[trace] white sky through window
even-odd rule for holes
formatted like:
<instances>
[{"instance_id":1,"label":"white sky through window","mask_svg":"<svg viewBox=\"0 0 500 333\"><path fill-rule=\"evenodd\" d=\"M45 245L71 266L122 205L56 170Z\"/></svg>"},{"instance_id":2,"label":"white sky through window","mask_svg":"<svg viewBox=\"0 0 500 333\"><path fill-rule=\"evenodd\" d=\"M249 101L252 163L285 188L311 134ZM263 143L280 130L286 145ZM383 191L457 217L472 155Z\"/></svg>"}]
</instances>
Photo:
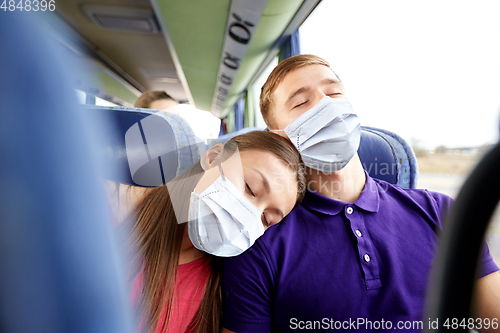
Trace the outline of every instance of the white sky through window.
<instances>
[{"instance_id":1,"label":"white sky through window","mask_svg":"<svg viewBox=\"0 0 500 333\"><path fill-rule=\"evenodd\" d=\"M404 1L392 0L370 1L365 0L343 1L324 0L316 9L300 29L301 53L310 53L318 55L328 60L343 82L349 99L359 116L362 124L392 130L410 142L416 140L429 149L443 144L449 147L474 146L497 142L498 137L500 106L500 23L498 16L500 1Z\"/></svg>"}]
</instances>

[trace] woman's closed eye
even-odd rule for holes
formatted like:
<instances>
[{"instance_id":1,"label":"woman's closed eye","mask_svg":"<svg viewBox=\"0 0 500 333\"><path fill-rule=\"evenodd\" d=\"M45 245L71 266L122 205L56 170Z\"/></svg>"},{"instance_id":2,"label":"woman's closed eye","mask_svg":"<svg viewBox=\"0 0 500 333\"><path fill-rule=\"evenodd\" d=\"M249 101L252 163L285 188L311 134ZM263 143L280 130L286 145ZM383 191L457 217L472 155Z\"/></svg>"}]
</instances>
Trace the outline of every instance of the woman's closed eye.
<instances>
[{"instance_id":1,"label":"woman's closed eye","mask_svg":"<svg viewBox=\"0 0 500 333\"><path fill-rule=\"evenodd\" d=\"M246 189L247 192L254 197L256 196L253 192L248 184L249 183L245 183Z\"/></svg>"},{"instance_id":2,"label":"woman's closed eye","mask_svg":"<svg viewBox=\"0 0 500 333\"><path fill-rule=\"evenodd\" d=\"M265 228L268 228L270 225L270 223L268 222L264 213L262 213L262 221Z\"/></svg>"},{"instance_id":3,"label":"woman's closed eye","mask_svg":"<svg viewBox=\"0 0 500 333\"><path fill-rule=\"evenodd\" d=\"M262 217L261 219L263 224L265 228L268 228L271 224L268 222L264 213L262 213ZM245 185L247 193L248 193L254 197L256 197L252 190L248 184L249 183L245 183Z\"/></svg>"}]
</instances>

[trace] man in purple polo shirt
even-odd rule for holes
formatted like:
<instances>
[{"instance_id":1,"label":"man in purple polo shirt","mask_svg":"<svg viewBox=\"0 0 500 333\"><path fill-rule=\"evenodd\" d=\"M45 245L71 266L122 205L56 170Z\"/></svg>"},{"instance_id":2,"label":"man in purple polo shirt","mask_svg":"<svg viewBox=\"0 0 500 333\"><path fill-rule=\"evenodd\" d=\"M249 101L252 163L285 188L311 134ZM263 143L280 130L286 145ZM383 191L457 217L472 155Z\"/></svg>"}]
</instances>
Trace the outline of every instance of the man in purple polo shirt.
<instances>
[{"instance_id":1,"label":"man in purple polo shirt","mask_svg":"<svg viewBox=\"0 0 500 333\"><path fill-rule=\"evenodd\" d=\"M341 82L325 60L312 55L300 55L281 62L273 71L262 89L261 110L268 128L291 139L300 151L308 170L308 190L302 203L278 224L269 229L252 247L241 255L225 260L223 280L224 316L223 322L224 332L284 332L302 330L329 331L340 330L361 332L382 331L397 331L417 332L430 325L423 317L424 301L430 271L437 248L439 232L444 215L450 210L452 199L445 195L425 190L405 189L371 178L363 169L356 151L359 144L359 124L356 116L352 113ZM498 322L500 315L500 274L486 246L481 257L475 309L476 316ZM332 146L336 152L329 152Z\"/></svg>"}]
</instances>

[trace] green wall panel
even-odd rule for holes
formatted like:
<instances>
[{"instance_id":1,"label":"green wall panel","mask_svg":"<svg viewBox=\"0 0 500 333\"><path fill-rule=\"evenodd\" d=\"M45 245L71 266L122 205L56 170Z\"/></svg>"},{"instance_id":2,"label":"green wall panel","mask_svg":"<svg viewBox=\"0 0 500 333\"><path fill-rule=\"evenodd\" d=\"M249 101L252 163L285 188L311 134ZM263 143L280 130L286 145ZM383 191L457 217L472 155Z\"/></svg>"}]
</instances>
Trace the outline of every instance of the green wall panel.
<instances>
[{"instance_id":1,"label":"green wall panel","mask_svg":"<svg viewBox=\"0 0 500 333\"><path fill-rule=\"evenodd\" d=\"M188 84L191 94L198 109L205 110L210 110L214 94L224 40L228 14L231 2L230 0L192 0L188 1L170 0L157 0L159 8ZM267 55L271 46L281 35L301 5L304 0L268 0L262 17L251 40L246 54L234 79L222 115L229 113L238 97L249 84L251 79Z\"/></svg>"},{"instance_id":2,"label":"green wall panel","mask_svg":"<svg viewBox=\"0 0 500 333\"><path fill-rule=\"evenodd\" d=\"M211 106L220 62L220 54L223 46L228 10L229 12L230 0L192 0L188 1L172 0L158 0L158 4L171 40L173 44L197 108L203 110L209 110Z\"/></svg>"},{"instance_id":3,"label":"green wall panel","mask_svg":"<svg viewBox=\"0 0 500 333\"><path fill-rule=\"evenodd\" d=\"M116 97L133 105L138 97L131 91L119 81L104 71L95 71L91 72L87 72L82 78L85 83L105 92L110 95Z\"/></svg>"}]
</instances>

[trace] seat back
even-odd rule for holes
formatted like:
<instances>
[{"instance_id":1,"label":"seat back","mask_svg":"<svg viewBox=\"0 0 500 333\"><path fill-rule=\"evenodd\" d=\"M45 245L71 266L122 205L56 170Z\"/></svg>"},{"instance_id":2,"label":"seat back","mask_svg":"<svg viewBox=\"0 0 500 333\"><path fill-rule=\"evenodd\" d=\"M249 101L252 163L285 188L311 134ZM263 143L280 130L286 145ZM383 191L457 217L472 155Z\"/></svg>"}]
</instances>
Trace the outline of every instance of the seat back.
<instances>
[{"instance_id":1,"label":"seat back","mask_svg":"<svg viewBox=\"0 0 500 333\"><path fill-rule=\"evenodd\" d=\"M416 157L412 149L406 141L394 133L384 130L376 128L362 126L360 144L358 151L359 156L363 167L371 177L383 180L400 186L404 188L417 188L418 168ZM209 144L212 146L218 143L223 143L235 136L254 130L263 130L256 128L250 129L246 128L237 132L224 135L213 141Z\"/></svg>"},{"instance_id":2,"label":"seat back","mask_svg":"<svg viewBox=\"0 0 500 333\"><path fill-rule=\"evenodd\" d=\"M0 332L112 332L121 333L134 331L125 284L125 275L117 254L117 248L99 176L101 163L96 159L93 140L89 128L91 120L80 112L68 73L79 66L62 59L59 47L46 30L46 24L38 22L36 14L13 11L0 18L0 73L0 104L2 108L0 126L0 236ZM100 123L92 125L92 133L102 133Z\"/></svg>"},{"instance_id":3,"label":"seat back","mask_svg":"<svg viewBox=\"0 0 500 333\"><path fill-rule=\"evenodd\" d=\"M121 172L117 173L110 173L105 176L110 180L124 184L147 187L163 185L183 172L201 157L206 148L202 140L196 137L187 121L181 117L167 112L155 110L135 108L86 106L85 111L107 119L107 123L113 124L114 130L114 135L101 142L100 146L101 154L108 162L117 164Z\"/></svg>"}]
</instances>

